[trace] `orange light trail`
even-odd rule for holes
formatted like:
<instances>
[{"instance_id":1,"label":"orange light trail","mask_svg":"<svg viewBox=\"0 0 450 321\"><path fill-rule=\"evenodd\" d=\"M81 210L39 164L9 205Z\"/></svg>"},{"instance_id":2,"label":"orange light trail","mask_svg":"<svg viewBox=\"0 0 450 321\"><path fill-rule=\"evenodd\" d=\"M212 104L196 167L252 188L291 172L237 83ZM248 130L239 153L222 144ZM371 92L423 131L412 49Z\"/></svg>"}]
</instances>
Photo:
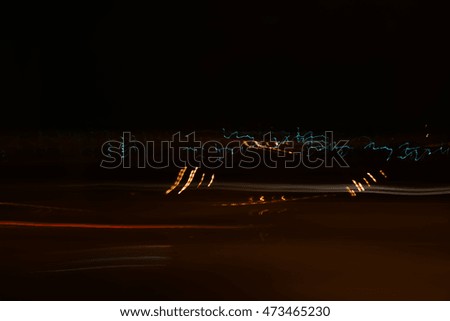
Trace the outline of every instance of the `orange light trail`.
<instances>
[{"instance_id":1,"label":"orange light trail","mask_svg":"<svg viewBox=\"0 0 450 321\"><path fill-rule=\"evenodd\" d=\"M215 226L217 225L161 225L163 224L155 225L128 225L106 224L75 223L62 223L40 222L14 221L0 221L0 227L29 227L52 228L69 228L92 229L120 229L124 230L139 229L143 230L146 229L237 229L246 228L243 226L222 225Z\"/></svg>"},{"instance_id":2,"label":"orange light trail","mask_svg":"<svg viewBox=\"0 0 450 321\"><path fill-rule=\"evenodd\" d=\"M243 141L243 145L248 147L251 148L265 150L263 149L268 149L272 151L280 152L286 154L286 153L290 154L294 154L293 153L292 151L288 151L275 147L270 146L268 142L265 142L265 145L264 145L257 141L253 140L251 142L255 145L251 145L247 142L249 141Z\"/></svg>"},{"instance_id":3,"label":"orange light trail","mask_svg":"<svg viewBox=\"0 0 450 321\"><path fill-rule=\"evenodd\" d=\"M372 174L368 172L367 174L373 181L374 182L376 183L377 182L373 175Z\"/></svg>"},{"instance_id":4,"label":"orange light trail","mask_svg":"<svg viewBox=\"0 0 450 321\"><path fill-rule=\"evenodd\" d=\"M204 179L205 175L205 173L203 173L201 177L201 179L198 185L197 186L198 189L201 185Z\"/></svg>"},{"instance_id":5,"label":"orange light trail","mask_svg":"<svg viewBox=\"0 0 450 321\"><path fill-rule=\"evenodd\" d=\"M362 191L365 191L365 189L361 183L359 181L358 184Z\"/></svg>"},{"instance_id":6,"label":"orange light trail","mask_svg":"<svg viewBox=\"0 0 450 321\"><path fill-rule=\"evenodd\" d=\"M212 174L211 179L207 186L209 188L212 184L214 180L215 176L216 175Z\"/></svg>"},{"instance_id":7,"label":"orange light trail","mask_svg":"<svg viewBox=\"0 0 450 321\"><path fill-rule=\"evenodd\" d=\"M354 180L352 180L353 184L354 184L360 193L362 190L358 183L359 182L357 182Z\"/></svg>"},{"instance_id":8,"label":"orange light trail","mask_svg":"<svg viewBox=\"0 0 450 321\"><path fill-rule=\"evenodd\" d=\"M187 168L188 167L183 167L185 168L180 169L179 173L174 183L165 193L168 194L174 190L180 183L182 179Z\"/></svg>"},{"instance_id":9,"label":"orange light trail","mask_svg":"<svg viewBox=\"0 0 450 321\"><path fill-rule=\"evenodd\" d=\"M346 186L346 189L348 192L352 197L356 196L356 192L353 190L348 186Z\"/></svg>"},{"instance_id":10,"label":"orange light trail","mask_svg":"<svg viewBox=\"0 0 450 321\"><path fill-rule=\"evenodd\" d=\"M191 170L191 172L189 176L187 181L183 187L178 193L179 194L180 194L189 187L195 175L197 170L198 170L198 167L197 167L193 170Z\"/></svg>"}]
</instances>

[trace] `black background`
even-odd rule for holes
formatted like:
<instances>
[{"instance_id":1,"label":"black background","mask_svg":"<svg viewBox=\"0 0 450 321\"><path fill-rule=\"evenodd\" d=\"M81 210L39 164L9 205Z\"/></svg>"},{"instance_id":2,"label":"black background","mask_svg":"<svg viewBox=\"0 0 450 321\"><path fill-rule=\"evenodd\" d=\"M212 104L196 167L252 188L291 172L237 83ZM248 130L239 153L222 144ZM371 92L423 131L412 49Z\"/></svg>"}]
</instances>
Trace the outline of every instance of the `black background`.
<instances>
[{"instance_id":1,"label":"black background","mask_svg":"<svg viewBox=\"0 0 450 321\"><path fill-rule=\"evenodd\" d=\"M448 9L444 1L329 1L213 1L205 2L133 1L99 2L83 1L37 2L31 3L15 2L2 10L3 31L1 68L2 90L2 127L14 129L187 129L291 129L299 126L305 129L321 128L373 133L422 130L425 123L436 130L445 130L447 126L445 111L449 102L449 88Z\"/></svg>"}]
</instances>

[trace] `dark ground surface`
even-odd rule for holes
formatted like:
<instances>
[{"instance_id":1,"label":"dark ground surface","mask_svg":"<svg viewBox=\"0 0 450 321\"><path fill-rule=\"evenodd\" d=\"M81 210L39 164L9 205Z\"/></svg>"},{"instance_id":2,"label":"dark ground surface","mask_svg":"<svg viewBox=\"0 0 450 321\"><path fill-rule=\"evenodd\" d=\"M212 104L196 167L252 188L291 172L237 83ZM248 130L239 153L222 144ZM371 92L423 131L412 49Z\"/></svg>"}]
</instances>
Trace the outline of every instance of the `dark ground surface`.
<instances>
[{"instance_id":1,"label":"dark ground surface","mask_svg":"<svg viewBox=\"0 0 450 321\"><path fill-rule=\"evenodd\" d=\"M0 205L1 221L104 224L117 226L152 225L146 229L117 229L105 228L0 226L0 248L2 284L0 298L10 300L236 300L244 299L261 300L450 300L450 294L450 205L448 195L434 196L410 196L362 194L352 198L346 192L331 193L265 193L266 198L286 196L287 201L245 206L221 206L233 202L245 202L248 197L260 197L261 193L248 190L230 192L222 190L219 183L209 189L187 191L180 195L164 195L165 185L120 184L70 184L66 182L41 184L35 183L8 184L1 187L2 201L9 201ZM29 208L23 204L35 204Z\"/></svg>"}]
</instances>

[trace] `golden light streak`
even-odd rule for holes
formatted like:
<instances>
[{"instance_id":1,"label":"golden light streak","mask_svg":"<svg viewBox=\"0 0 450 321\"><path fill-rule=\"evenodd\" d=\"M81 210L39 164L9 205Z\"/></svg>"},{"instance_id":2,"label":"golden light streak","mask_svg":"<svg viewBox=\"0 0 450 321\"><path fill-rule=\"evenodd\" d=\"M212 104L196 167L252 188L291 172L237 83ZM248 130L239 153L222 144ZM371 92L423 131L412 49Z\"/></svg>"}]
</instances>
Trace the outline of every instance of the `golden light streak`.
<instances>
[{"instance_id":1,"label":"golden light streak","mask_svg":"<svg viewBox=\"0 0 450 321\"><path fill-rule=\"evenodd\" d=\"M368 172L367 174L373 181L374 182L376 183L377 181L372 174Z\"/></svg>"},{"instance_id":2,"label":"golden light streak","mask_svg":"<svg viewBox=\"0 0 450 321\"><path fill-rule=\"evenodd\" d=\"M185 172L187 169L187 167L181 168L176 179L174 183L165 193L166 195L173 191L180 183L183 177Z\"/></svg>"},{"instance_id":3,"label":"golden light streak","mask_svg":"<svg viewBox=\"0 0 450 321\"><path fill-rule=\"evenodd\" d=\"M365 190L363 186L359 181L358 184L362 191L366 191Z\"/></svg>"},{"instance_id":4,"label":"golden light streak","mask_svg":"<svg viewBox=\"0 0 450 321\"><path fill-rule=\"evenodd\" d=\"M252 145L249 144L248 141L243 141L243 145L248 147L251 148L265 150L263 149L268 149L273 151L280 152L286 154L286 153L293 154L293 152L291 151L286 151L286 150L275 147L270 146L268 142L263 142L264 144L261 143L257 141L253 141L252 139Z\"/></svg>"},{"instance_id":5,"label":"golden light streak","mask_svg":"<svg viewBox=\"0 0 450 321\"><path fill-rule=\"evenodd\" d=\"M211 179L207 186L209 188L212 184L214 180L215 176L216 175L212 174Z\"/></svg>"},{"instance_id":6,"label":"golden light streak","mask_svg":"<svg viewBox=\"0 0 450 321\"><path fill-rule=\"evenodd\" d=\"M205 175L205 173L203 173L201 177L201 179L198 185L197 186L198 189L201 185L204 179Z\"/></svg>"},{"instance_id":7,"label":"golden light streak","mask_svg":"<svg viewBox=\"0 0 450 321\"><path fill-rule=\"evenodd\" d=\"M346 189L348 192L352 197L356 196L356 194L354 190L353 190L348 186L346 186Z\"/></svg>"},{"instance_id":8,"label":"golden light streak","mask_svg":"<svg viewBox=\"0 0 450 321\"><path fill-rule=\"evenodd\" d=\"M383 170L379 170L380 174L385 178L387 178L387 176L384 172Z\"/></svg>"},{"instance_id":9,"label":"golden light streak","mask_svg":"<svg viewBox=\"0 0 450 321\"><path fill-rule=\"evenodd\" d=\"M198 167L194 168L196 169L191 170L191 172L189 176L187 181L183 187L178 193L179 194L180 194L189 187L194 177L196 172L198 169Z\"/></svg>"},{"instance_id":10,"label":"golden light streak","mask_svg":"<svg viewBox=\"0 0 450 321\"><path fill-rule=\"evenodd\" d=\"M371 186L368 180L364 177L363 179L368 187L372 187Z\"/></svg>"},{"instance_id":11,"label":"golden light streak","mask_svg":"<svg viewBox=\"0 0 450 321\"><path fill-rule=\"evenodd\" d=\"M357 184L359 183L354 180L352 180L353 183L360 193L362 191L359 185Z\"/></svg>"}]
</instances>

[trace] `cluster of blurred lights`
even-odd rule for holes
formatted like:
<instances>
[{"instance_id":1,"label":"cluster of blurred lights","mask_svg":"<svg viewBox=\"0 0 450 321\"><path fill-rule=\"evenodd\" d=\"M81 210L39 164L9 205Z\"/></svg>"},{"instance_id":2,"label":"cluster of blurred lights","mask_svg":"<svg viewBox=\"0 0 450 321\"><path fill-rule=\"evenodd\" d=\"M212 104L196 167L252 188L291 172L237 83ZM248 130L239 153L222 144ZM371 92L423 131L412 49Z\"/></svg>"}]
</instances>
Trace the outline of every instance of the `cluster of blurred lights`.
<instances>
[{"instance_id":1,"label":"cluster of blurred lights","mask_svg":"<svg viewBox=\"0 0 450 321\"><path fill-rule=\"evenodd\" d=\"M254 197L250 197L247 201L243 202L222 203L221 206L227 207L240 206L261 205L270 204L288 201L289 200L284 196L282 196L278 198L274 196L273 196L269 199L266 198L266 196L262 195L255 199ZM290 200L296 200L294 199L289 199Z\"/></svg>"},{"instance_id":2,"label":"cluster of blurred lights","mask_svg":"<svg viewBox=\"0 0 450 321\"><path fill-rule=\"evenodd\" d=\"M169 189L167 189L165 193L166 195L170 193L176 189L179 186L183 179L184 175L187 170L187 167L182 167L184 168L181 168L174 182ZM197 168L192 169L189 175L187 180L183 186L178 192L178 194L180 194L184 191L191 185L198 170L198 166ZM201 187L206 175L207 174L203 173L197 186L197 189ZM210 178L208 185L207 183L207 188L209 188L212 184L214 180L215 175L213 173Z\"/></svg>"},{"instance_id":3,"label":"cluster of blurred lights","mask_svg":"<svg viewBox=\"0 0 450 321\"><path fill-rule=\"evenodd\" d=\"M371 188L371 183L369 182L372 182L372 184L377 183L377 180L374 175L369 172L368 172L366 173L367 177L365 175L362 179L362 182L363 180L365 184L364 184L357 180L353 179L352 183L354 187L346 186L346 191L353 197L357 196L357 193L367 191L365 190ZM378 172L383 178L387 178L387 176L383 170L379 170Z\"/></svg>"}]
</instances>

